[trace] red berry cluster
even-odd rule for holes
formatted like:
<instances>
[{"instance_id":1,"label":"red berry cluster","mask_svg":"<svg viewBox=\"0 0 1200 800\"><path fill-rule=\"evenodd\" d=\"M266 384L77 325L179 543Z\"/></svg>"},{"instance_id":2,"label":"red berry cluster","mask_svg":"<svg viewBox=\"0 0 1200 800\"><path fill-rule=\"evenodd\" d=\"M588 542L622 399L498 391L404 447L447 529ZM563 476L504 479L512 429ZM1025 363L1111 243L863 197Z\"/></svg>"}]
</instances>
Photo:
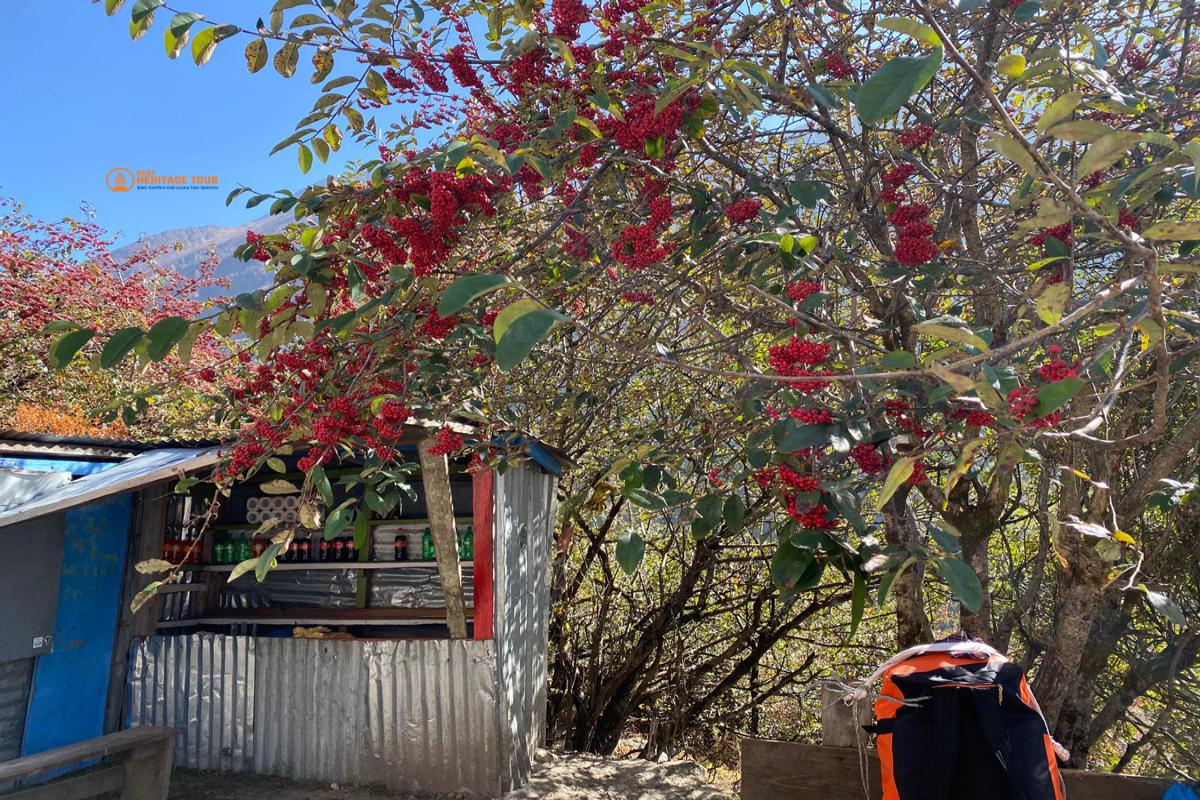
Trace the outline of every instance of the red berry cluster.
<instances>
[{"instance_id":1,"label":"red berry cluster","mask_svg":"<svg viewBox=\"0 0 1200 800\"><path fill-rule=\"evenodd\" d=\"M789 416L807 425L827 424L832 421L832 413L829 409L823 408L807 408L797 407L789 410Z\"/></svg>"},{"instance_id":2,"label":"red berry cluster","mask_svg":"<svg viewBox=\"0 0 1200 800\"><path fill-rule=\"evenodd\" d=\"M448 91L448 84L442 71L424 54L411 49L407 54L410 65L416 70L429 90L438 93L444 93Z\"/></svg>"},{"instance_id":3,"label":"red berry cluster","mask_svg":"<svg viewBox=\"0 0 1200 800\"><path fill-rule=\"evenodd\" d=\"M725 208L725 215L732 224L738 224L747 221L756 217L763 204L760 200L747 198L734 202Z\"/></svg>"},{"instance_id":4,"label":"red berry cluster","mask_svg":"<svg viewBox=\"0 0 1200 800\"><path fill-rule=\"evenodd\" d=\"M461 44L451 48L447 52L447 62L452 74L457 82L465 88L482 88L483 84L477 72L467 59L467 47Z\"/></svg>"},{"instance_id":5,"label":"red berry cluster","mask_svg":"<svg viewBox=\"0 0 1200 800\"><path fill-rule=\"evenodd\" d=\"M443 426L436 435L437 442L429 448L429 452L434 455L441 456L448 456L453 454L462 449L464 445L463 439L456 433L448 427Z\"/></svg>"},{"instance_id":6,"label":"red berry cluster","mask_svg":"<svg viewBox=\"0 0 1200 800\"><path fill-rule=\"evenodd\" d=\"M913 149L927 144L932 138L934 134L934 129L927 125L919 124L900 132L898 139L899 143L906 148Z\"/></svg>"},{"instance_id":7,"label":"red berry cluster","mask_svg":"<svg viewBox=\"0 0 1200 800\"><path fill-rule=\"evenodd\" d=\"M831 52L826 54L825 58L824 71L835 79L844 79L854 77L855 71L851 64L840 54L835 52Z\"/></svg>"},{"instance_id":8,"label":"red berry cluster","mask_svg":"<svg viewBox=\"0 0 1200 800\"><path fill-rule=\"evenodd\" d=\"M1135 48L1130 48L1125 57L1125 61L1131 70L1138 71L1145 70L1149 65L1149 59L1146 53Z\"/></svg>"},{"instance_id":9,"label":"red berry cluster","mask_svg":"<svg viewBox=\"0 0 1200 800\"><path fill-rule=\"evenodd\" d=\"M889 458L873 444L864 442L851 449L849 455L863 472L869 475L885 472L890 466Z\"/></svg>"},{"instance_id":10,"label":"red berry cluster","mask_svg":"<svg viewBox=\"0 0 1200 800\"><path fill-rule=\"evenodd\" d=\"M804 529L819 530L827 530L836 527L838 523L837 518L829 518L829 509L825 504L821 503L812 504L802 511L798 507L798 497L794 495L787 495L785 501L786 512Z\"/></svg>"},{"instance_id":11,"label":"red berry cluster","mask_svg":"<svg viewBox=\"0 0 1200 800\"><path fill-rule=\"evenodd\" d=\"M404 425L411 416L411 410L402 402L398 400L389 400L382 405L374 420L375 429L380 439L396 441L402 437Z\"/></svg>"},{"instance_id":12,"label":"red berry cluster","mask_svg":"<svg viewBox=\"0 0 1200 800\"><path fill-rule=\"evenodd\" d=\"M831 346L827 343L818 343L809 341L793 335L787 343L768 347L768 363L778 374L790 377L810 378L833 374L828 370L815 370L809 369L825 362L831 351ZM812 394L828 386L828 381L813 380L797 382L793 388L800 394Z\"/></svg>"},{"instance_id":13,"label":"red berry cluster","mask_svg":"<svg viewBox=\"0 0 1200 800\"><path fill-rule=\"evenodd\" d=\"M800 303L806 298L821 291L821 283L817 281L801 280L788 284L785 291L787 295L793 302Z\"/></svg>"},{"instance_id":14,"label":"red berry cluster","mask_svg":"<svg viewBox=\"0 0 1200 800\"><path fill-rule=\"evenodd\" d=\"M913 406L906 400L897 398L885 401L885 415L893 419L898 426L918 437L923 438L930 435L931 431L920 426Z\"/></svg>"},{"instance_id":15,"label":"red berry cluster","mask_svg":"<svg viewBox=\"0 0 1200 800\"><path fill-rule=\"evenodd\" d=\"M1126 207L1119 210L1118 221L1118 226L1123 228L1136 229L1140 223L1139 217Z\"/></svg>"},{"instance_id":16,"label":"red berry cluster","mask_svg":"<svg viewBox=\"0 0 1200 800\"><path fill-rule=\"evenodd\" d=\"M1073 225L1070 221L1056 226L1042 230L1030 237L1030 243L1039 246L1044 247L1047 238L1052 237L1060 241L1069 248L1072 244L1073 240Z\"/></svg>"},{"instance_id":17,"label":"red berry cluster","mask_svg":"<svg viewBox=\"0 0 1200 800\"><path fill-rule=\"evenodd\" d=\"M889 221L900 231L894 250L896 261L904 266L914 266L931 262L938 254L938 248L932 237L935 228L927 221L929 207L922 203L900 205L889 216Z\"/></svg>"},{"instance_id":18,"label":"red berry cluster","mask_svg":"<svg viewBox=\"0 0 1200 800\"><path fill-rule=\"evenodd\" d=\"M578 37L581 26L589 20L590 13L581 0L552 0L551 7L551 18L553 35L564 38L569 41Z\"/></svg>"},{"instance_id":19,"label":"red berry cluster","mask_svg":"<svg viewBox=\"0 0 1200 800\"><path fill-rule=\"evenodd\" d=\"M688 93L673 102L659 112L654 111L658 98L652 95L637 96L629 100L623 113L624 121L609 116L598 121L597 125L604 134L611 137L621 149L642 154L647 143L662 137L665 145L669 146L676 140L685 115L695 108L701 100L696 93Z\"/></svg>"}]
</instances>

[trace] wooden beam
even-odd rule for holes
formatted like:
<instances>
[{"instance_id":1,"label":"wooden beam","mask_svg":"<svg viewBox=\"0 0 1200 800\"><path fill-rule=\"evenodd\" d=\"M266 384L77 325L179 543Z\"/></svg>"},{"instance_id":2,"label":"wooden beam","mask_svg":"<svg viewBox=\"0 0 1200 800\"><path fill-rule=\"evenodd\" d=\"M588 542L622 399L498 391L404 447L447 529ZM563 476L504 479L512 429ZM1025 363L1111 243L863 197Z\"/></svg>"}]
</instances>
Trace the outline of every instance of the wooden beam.
<instances>
[{"instance_id":1,"label":"wooden beam","mask_svg":"<svg viewBox=\"0 0 1200 800\"><path fill-rule=\"evenodd\" d=\"M0 795L5 800L84 800L120 790L125 784L125 769L121 765L87 772L82 774L11 793Z\"/></svg>"},{"instance_id":2,"label":"wooden beam","mask_svg":"<svg viewBox=\"0 0 1200 800\"><path fill-rule=\"evenodd\" d=\"M474 556L473 584L474 614L473 636L477 640L491 640L494 635L494 573L493 569L494 551L494 473L490 468L482 467L473 473L473 510Z\"/></svg>"},{"instance_id":3,"label":"wooden beam","mask_svg":"<svg viewBox=\"0 0 1200 800\"><path fill-rule=\"evenodd\" d=\"M437 440L431 436L427 436L419 442L418 450L430 526L435 548L439 574L447 611L447 623L451 638L466 639L465 602L459 565L455 518L446 456L429 452Z\"/></svg>"},{"instance_id":4,"label":"wooden beam","mask_svg":"<svg viewBox=\"0 0 1200 800\"><path fill-rule=\"evenodd\" d=\"M867 800L864 790L864 779L870 790L869 800L880 800L881 790L879 763L874 750L863 750L867 760L862 764L858 748L827 747L744 737L741 741L741 800ZM1062 770L1067 798L1086 798L1090 800L1159 800L1172 782L1166 780L1073 770Z\"/></svg>"},{"instance_id":5,"label":"wooden beam","mask_svg":"<svg viewBox=\"0 0 1200 800\"><path fill-rule=\"evenodd\" d=\"M174 729L154 726L143 726L129 729L5 762L0 762L0 783L23 778L52 769L74 765L86 760L140 751L149 748L169 747L175 734Z\"/></svg>"}]
</instances>

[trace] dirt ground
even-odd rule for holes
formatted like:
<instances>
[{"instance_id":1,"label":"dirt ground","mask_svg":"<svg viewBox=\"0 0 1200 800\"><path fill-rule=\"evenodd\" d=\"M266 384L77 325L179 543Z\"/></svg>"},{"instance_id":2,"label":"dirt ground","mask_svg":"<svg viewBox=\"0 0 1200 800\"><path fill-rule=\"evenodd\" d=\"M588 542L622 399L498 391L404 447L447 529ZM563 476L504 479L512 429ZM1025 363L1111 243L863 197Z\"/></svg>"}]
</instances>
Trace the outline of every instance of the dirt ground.
<instances>
[{"instance_id":1,"label":"dirt ground","mask_svg":"<svg viewBox=\"0 0 1200 800\"><path fill-rule=\"evenodd\" d=\"M703 769L692 762L682 761L658 763L634 760L619 760L573 754L546 755L536 766L529 786L504 796L505 800L733 800L733 796L719 791L706 782ZM373 787L334 787L329 784L299 782L262 776L176 769L173 774L169 800L358 800L374 798L396 800L469 800L467 795L393 792Z\"/></svg>"}]
</instances>

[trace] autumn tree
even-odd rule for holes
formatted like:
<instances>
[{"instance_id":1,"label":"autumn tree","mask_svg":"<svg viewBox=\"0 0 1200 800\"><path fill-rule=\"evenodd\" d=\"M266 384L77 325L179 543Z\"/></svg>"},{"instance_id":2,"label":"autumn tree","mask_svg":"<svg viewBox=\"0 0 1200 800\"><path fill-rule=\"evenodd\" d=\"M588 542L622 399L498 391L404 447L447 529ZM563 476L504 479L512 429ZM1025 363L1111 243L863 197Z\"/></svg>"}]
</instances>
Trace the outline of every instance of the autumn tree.
<instances>
[{"instance_id":1,"label":"autumn tree","mask_svg":"<svg viewBox=\"0 0 1200 800\"><path fill-rule=\"evenodd\" d=\"M90 220L42 221L27 214L12 200L0 200L0 353L4 362L0 412L5 426L24 431L70 435L148 436L203 430L210 416L203 397L214 388L221 353L212 335L197 336L172 354L145 346L136 351L136 358L109 372L86 367L84 355L98 366L114 366L134 348L123 346L135 330L187 326L186 318L202 315L209 305L198 298L201 290L219 286L209 262L191 278L154 264L154 250L143 250L127 258L113 257L111 236ZM102 346L97 334L116 342ZM48 335L55 345L47 351Z\"/></svg>"},{"instance_id":2,"label":"autumn tree","mask_svg":"<svg viewBox=\"0 0 1200 800\"><path fill-rule=\"evenodd\" d=\"M846 584L852 629L871 600L894 604L900 645L930 638L930 592L953 591L965 631L1013 649L1029 664L1051 727L1080 755L1196 663L1195 580L1177 569L1190 540L1171 533L1193 510L1200 416L1195 381L1197 181L1195 16L1189 0L1137 4L1046 2L676 4L638 0L408 4L283 0L248 27L140 0L129 9L134 39L162 20L168 57L189 53L199 66L237 38L251 73L269 65L288 77L310 62L319 98L279 148L294 148L302 172L352 138L379 151L356 178L270 193L240 188L230 196L297 216L289 234L250 238L240 253L271 267L275 283L186 328L134 343L169 348L185 335L242 333L254 358L219 410L243 437L216 478L225 483L255 472L276 449L306 447L304 501L318 507L324 465L348 452L368 454L364 480L382 497L399 425L411 415L476 418L485 431L521 426L564 446L594 405L613 404L624 414L621 453L569 488L568 509L617 503L685 525L695 551L724 547L750 507L770 519L773 591L793 599L836 575ZM636 525L620 530L619 558L631 571L647 548ZM638 391L642 384L704 395L685 410ZM1154 645L1145 659L1123 647L1133 635ZM582 558L608 542L590 538ZM463 446L447 429L442 448Z\"/></svg>"}]
</instances>

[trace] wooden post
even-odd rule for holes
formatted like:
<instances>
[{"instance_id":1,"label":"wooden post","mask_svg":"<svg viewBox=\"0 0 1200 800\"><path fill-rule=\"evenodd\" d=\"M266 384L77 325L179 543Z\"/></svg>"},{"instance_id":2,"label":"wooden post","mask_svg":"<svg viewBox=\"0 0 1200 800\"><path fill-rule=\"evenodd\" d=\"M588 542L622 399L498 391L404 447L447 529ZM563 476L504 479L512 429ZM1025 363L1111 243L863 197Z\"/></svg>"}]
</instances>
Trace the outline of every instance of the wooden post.
<instances>
[{"instance_id":1,"label":"wooden post","mask_svg":"<svg viewBox=\"0 0 1200 800\"><path fill-rule=\"evenodd\" d=\"M456 529L452 497L449 479L447 457L430 453L430 448L437 442L433 437L425 437L419 444L418 448L431 532L435 548L438 570L445 601L447 622L451 638L466 639L465 603L459 566Z\"/></svg>"},{"instance_id":2,"label":"wooden post","mask_svg":"<svg viewBox=\"0 0 1200 800\"><path fill-rule=\"evenodd\" d=\"M120 800L167 800L171 774L173 737L162 741L147 744L132 751L125 763L125 783Z\"/></svg>"},{"instance_id":3,"label":"wooden post","mask_svg":"<svg viewBox=\"0 0 1200 800\"><path fill-rule=\"evenodd\" d=\"M860 704L858 716L856 720L853 706L846 705L842 699L845 690L835 683L831 682L822 684L821 705L822 745L829 747L856 748L867 743L868 736L861 726L870 722L871 716L870 701L864 701Z\"/></svg>"}]
</instances>

